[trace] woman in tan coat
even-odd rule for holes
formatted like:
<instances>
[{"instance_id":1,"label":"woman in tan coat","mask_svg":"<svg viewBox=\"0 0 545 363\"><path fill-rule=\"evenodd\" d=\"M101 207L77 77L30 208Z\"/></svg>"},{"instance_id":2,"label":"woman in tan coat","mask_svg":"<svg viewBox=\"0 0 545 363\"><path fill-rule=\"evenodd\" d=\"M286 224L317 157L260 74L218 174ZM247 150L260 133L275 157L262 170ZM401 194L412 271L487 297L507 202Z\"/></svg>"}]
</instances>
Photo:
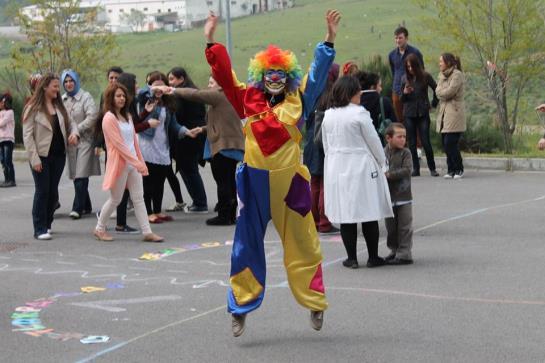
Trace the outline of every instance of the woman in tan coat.
<instances>
[{"instance_id":1,"label":"woman in tan coat","mask_svg":"<svg viewBox=\"0 0 545 363\"><path fill-rule=\"evenodd\" d=\"M443 53L439 60L439 67L440 71L436 90L436 94L440 102L437 117L437 132L441 133L443 147L447 157L448 172L444 175L445 179L462 179L464 172L462 157L459 148L459 141L466 128L464 96L464 76L461 70L461 64L459 58L449 53Z\"/></svg>"},{"instance_id":2,"label":"woman in tan coat","mask_svg":"<svg viewBox=\"0 0 545 363\"><path fill-rule=\"evenodd\" d=\"M23 139L25 148L27 152L35 185L35 191L32 212L35 239L46 240L51 239L50 229L52 224L55 207L58 201L58 187L66 161L66 152L68 145L77 145L79 136L76 123L70 120L61 98L59 77L53 74L48 74L43 77L25 108L23 116Z\"/></svg>"}]
</instances>

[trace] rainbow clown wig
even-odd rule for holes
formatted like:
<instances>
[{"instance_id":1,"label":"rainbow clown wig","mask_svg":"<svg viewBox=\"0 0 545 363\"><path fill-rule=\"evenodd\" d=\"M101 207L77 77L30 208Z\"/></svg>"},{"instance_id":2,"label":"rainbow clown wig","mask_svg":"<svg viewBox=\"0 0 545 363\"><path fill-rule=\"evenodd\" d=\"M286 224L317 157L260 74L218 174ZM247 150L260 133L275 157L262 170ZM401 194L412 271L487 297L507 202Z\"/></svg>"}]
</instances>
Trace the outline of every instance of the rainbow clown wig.
<instances>
[{"instance_id":1,"label":"rainbow clown wig","mask_svg":"<svg viewBox=\"0 0 545 363\"><path fill-rule=\"evenodd\" d=\"M297 90L301 82L303 76L303 72L294 53L288 50L284 50L274 45L269 45L267 49L256 54L254 58L250 60L248 71L248 81L252 86L262 90L264 89L264 76L267 70L282 70L286 72L288 78L286 86L289 92L293 92Z\"/></svg>"}]
</instances>

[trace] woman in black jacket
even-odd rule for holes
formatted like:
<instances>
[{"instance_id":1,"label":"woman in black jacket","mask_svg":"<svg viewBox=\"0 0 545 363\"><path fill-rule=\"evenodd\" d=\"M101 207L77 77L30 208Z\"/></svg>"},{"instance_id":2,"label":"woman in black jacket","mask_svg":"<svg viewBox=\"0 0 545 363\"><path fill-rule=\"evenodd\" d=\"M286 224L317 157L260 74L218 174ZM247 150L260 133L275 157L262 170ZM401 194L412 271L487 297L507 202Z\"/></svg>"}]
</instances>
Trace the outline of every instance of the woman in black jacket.
<instances>
[{"instance_id":1,"label":"woman in black jacket","mask_svg":"<svg viewBox=\"0 0 545 363\"><path fill-rule=\"evenodd\" d=\"M404 121L407 131L407 138L413 161L413 169L412 176L420 176L420 165L417 153L417 133L419 134L422 145L426 154L427 163L431 175L435 177L439 175L436 170L433 151L430 140L430 118L429 111L431 107L428 95L428 88L431 88L433 92L433 100L432 104L435 108L438 102L435 94L436 82L430 74L424 71L418 57L414 54L409 54L404 62L406 74L402 81L402 97Z\"/></svg>"},{"instance_id":2,"label":"woman in black jacket","mask_svg":"<svg viewBox=\"0 0 545 363\"><path fill-rule=\"evenodd\" d=\"M388 119L392 122L398 122L390 99L381 95L382 87L382 82L380 76L377 74L360 71L356 75L360 83L362 91L360 103L370 114L375 129L379 135L379 137L383 146L386 144L384 136L378 132L381 120L381 113L380 100L382 99L384 110L384 119Z\"/></svg>"},{"instance_id":3,"label":"woman in black jacket","mask_svg":"<svg viewBox=\"0 0 545 363\"><path fill-rule=\"evenodd\" d=\"M174 157L176 161L176 168L180 173L193 202L191 206L187 207L186 212L191 213L208 213L207 198L203 182L199 172L199 163L203 157L205 137L202 133L195 138L185 138L176 142L174 153ZM205 105L197 102L189 101L180 97L175 97L176 111L176 118L179 124L190 130L206 125L206 112ZM177 88L197 88L185 70L180 67L174 67L168 74L169 86Z\"/></svg>"}]
</instances>

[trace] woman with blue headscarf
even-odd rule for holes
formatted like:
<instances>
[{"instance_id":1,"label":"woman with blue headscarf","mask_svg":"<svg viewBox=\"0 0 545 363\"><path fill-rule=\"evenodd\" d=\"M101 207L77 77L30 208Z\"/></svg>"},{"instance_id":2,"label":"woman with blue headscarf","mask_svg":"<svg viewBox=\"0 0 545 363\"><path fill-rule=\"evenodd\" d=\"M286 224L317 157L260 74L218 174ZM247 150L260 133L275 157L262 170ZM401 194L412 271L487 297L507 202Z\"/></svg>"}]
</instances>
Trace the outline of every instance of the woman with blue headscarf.
<instances>
[{"instance_id":1,"label":"woman with blue headscarf","mask_svg":"<svg viewBox=\"0 0 545 363\"><path fill-rule=\"evenodd\" d=\"M79 219L84 214L92 213L92 206L88 190L89 178L91 176L101 174L99 157L95 150L95 134L94 130L96 125L97 109L92 96L81 88L79 75L74 70L68 69L63 72L61 76L61 82L66 93L62 97L67 112L70 119L74 121L77 125L80 136L80 143L76 146L70 146L67 151L69 178L74 181L75 193L72 209L69 215L73 219Z\"/></svg>"}]
</instances>

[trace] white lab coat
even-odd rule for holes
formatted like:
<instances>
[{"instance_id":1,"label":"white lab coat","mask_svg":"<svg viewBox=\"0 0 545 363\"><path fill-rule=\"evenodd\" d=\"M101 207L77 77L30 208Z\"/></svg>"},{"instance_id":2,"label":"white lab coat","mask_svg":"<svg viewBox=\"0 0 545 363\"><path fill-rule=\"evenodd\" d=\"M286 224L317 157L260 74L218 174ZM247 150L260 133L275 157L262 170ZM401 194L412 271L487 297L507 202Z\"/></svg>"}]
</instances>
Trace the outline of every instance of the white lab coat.
<instances>
[{"instance_id":1,"label":"white lab coat","mask_svg":"<svg viewBox=\"0 0 545 363\"><path fill-rule=\"evenodd\" d=\"M362 106L351 103L343 108L334 108L326 110L322 126L322 139L325 153L324 182L325 213L330 221L334 223L355 223L373 221L377 221L393 215L387 180L384 173L386 169L386 157L379 138L373 125L369 112Z\"/></svg>"}]
</instances>

